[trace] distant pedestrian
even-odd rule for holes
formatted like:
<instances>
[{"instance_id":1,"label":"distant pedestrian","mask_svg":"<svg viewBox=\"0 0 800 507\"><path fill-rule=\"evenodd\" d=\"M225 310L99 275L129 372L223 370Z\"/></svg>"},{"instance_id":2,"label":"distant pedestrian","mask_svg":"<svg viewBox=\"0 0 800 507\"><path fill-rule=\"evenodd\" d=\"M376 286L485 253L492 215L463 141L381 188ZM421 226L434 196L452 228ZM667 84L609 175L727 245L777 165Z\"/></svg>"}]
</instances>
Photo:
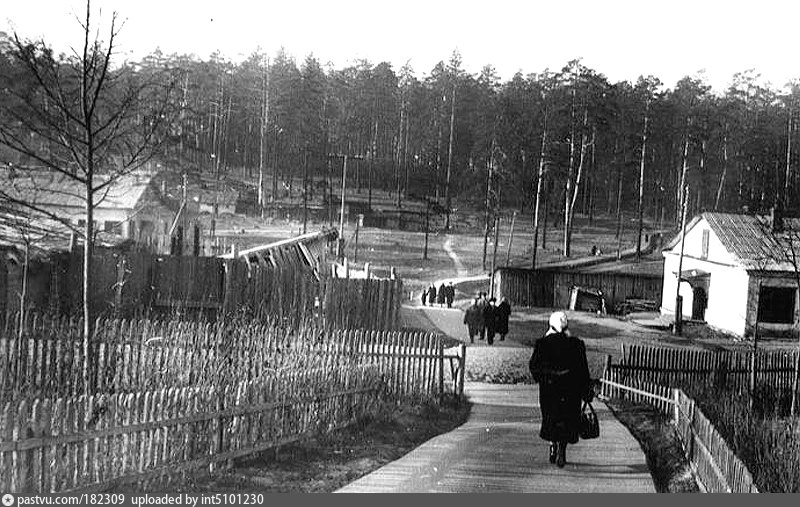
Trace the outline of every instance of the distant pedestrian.
<instances>
[{"instance_id":1,"label":"distant pedestrian","mask_svg":"<svg viewBox=\"0 0 800 507\"><path fill-rule=\"evenodd\" d=\"M426 301L428 297L428 289L425 289L421 291L421 301L423 306L426 306Z\"/></svg>"},{"instance_id":2,"label":"distant pedestrian","mask_svg":"<svg viewBox=\"0 0 800 507\"><path fill-rule=\"evenodd\" d=\"M449 282L447 286L446 299L447 306L448 308L452 308L452 306L454 299L455 294L455 290L452 282Z\"/></svg>"},{"instance_id":3,"label":"distant pedestrian","mask_svg":"<svg viewBox=\"0 0 800 507\"><path fill-rule=\"evenodd\" d=\"M566 461L566 447L568 443L578 443L579 436L582 401L590 402L594 395L583 341L569 334L567 316L562 312L554 312L549 319L549 328L543 337L535 341L533 353L529 362L529 368L534 380L539 383L539 397L542 420L539 434L542 439L550 441L549 461L562 468Z\"/></svg>"},{"instance_id":4,"label":"distant pedestrian","mask_svg":"<svg viewBox=\"0 0 800 507\"><path fill-rule=\"evenodd\" d=\"M445 284L443 282L442 284L438 290L436 298L436 301L439 305L441 307L443 306L445 302L446 294L447 289Z\"/></svg>"},{"instance_id":5,"label":"distant pedestrian","mask_svg":"<svg viewBox=\"0 0 800 507\"><path fill-rule=\"evenodd\" d=\"M474 343L474 339L475 335L480 333L480 327L483 320L480 308L478 306L480 298L476 297L471 305L466 309L463 322L467 325L470 343Z\"/></svg>"},{"instance_id":6,"label":"distant pedestrian","mask_svg":"<svg viewBox=\"0 0 800 507\"><path fill-rule=\"evenodd\" d=\"M437 293L436 288L434 284L431 284L428 289L428 300L430 304L430 306L432 306L436 303Z\"/></svg>"},{"instance_id":7,"label":"distant pedestrian","mask_svg":"<svg viewBox=\"0 0 800 507\"><path fill-rule=\"evenodd\" d=\"M509 318L511 313L511 307L506 297L502 297L500 302L497 307L496 314L496 331L500 336L500 340L504 341L508 331Z\"/></svg>"},{"instance_id":8,"label":"distant pedestrian","mask_svg":"<svg viewBox=\"0 0 800 507\"><path fill-rule=\"evenodd\" d=\"M495 336L497 329L497 312L496 299L492 297L488 300L488 304L483 309L484 322L486 330L486 337L488 345L493 345Z\"/></svg>"},{"instance_id":9,"label":"distant pedestrian","mask_svg":"<svg viewBox=\"0 0 800 507\"><path fill-rule=\"evenodd\" d=\"M488 302L485 297L485 293L479 291L476 305L479 311L480 318L478 322L479 340L485 340L486 336L486 324L484 316L484 311L487 305L488 307Z\"/></svg>"}]
</instances>

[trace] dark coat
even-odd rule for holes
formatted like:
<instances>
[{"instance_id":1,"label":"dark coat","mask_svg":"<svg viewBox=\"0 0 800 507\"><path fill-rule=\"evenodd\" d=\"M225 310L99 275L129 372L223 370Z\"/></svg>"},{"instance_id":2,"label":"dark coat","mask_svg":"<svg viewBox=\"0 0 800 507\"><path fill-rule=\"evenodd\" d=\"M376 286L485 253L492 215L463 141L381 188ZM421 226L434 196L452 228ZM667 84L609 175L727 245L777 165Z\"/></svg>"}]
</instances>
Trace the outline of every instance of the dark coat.
<instances>
[{"instance_id":1,"label":"dark coat","mask_svg":"<svg viewBox=\"0 0 800 507\"><path fill-rule=\"evenodd\" d=\"M487 304L483 307L482 312L485 326L490 333L495 333L497 330L497 307L491 304Z\"/></svg>"},{"instance_id":2,"label":"dark coat","mask_svg":"<svg viewBox=\"0 0 800 507\"><path fill-rule=\"evenodd\" d=\"M506 301L502 301L497 307L496 314L496 329L499 334L504 335L508 333L508 329L509 319L511 313L511 309L510 304Z\"/></svg>"},{"instance_id":3,"label":"dark coat","mask_svg":"<svg viewBox=\"0 0 800 507\"><path fill-rule=\"evenodd\" d=\"M569 443L577 443L579 436L579 430L582 401L591 401L593 393L584 344L582 340L562 333L554 333L540 338L535 342L534 351L529 363L529 368L535 381L539 383L540 403L542 418L540 437L550 441L565 441Z\"/></svg>"},{"instance_id":4,"label":"dark coat","mask_svg":"<svg viewBox=\"0 0 800 507\"><path fill-rule=\"evenodd\" d=\"M438 289L436 297L436 302L439 304L443 304L445 303L447 290L446 286L444 284Z\"/></svg>"},{"instance_id":5,"label":"dark coat","mask_svg":"<svg viewBox=\"0 0 800 507\"><path fill-rule=\"evenodd\" d=\"M464 320L464 324L468 325L469 335L472 336L479 333L483 320L480 309L474 304L465 310Z\"/></svg>"},{"instance_id":6,"label":"dark coat","mask_svg":"<svg viewBox=\"0 0 800 507\"><path fill-rule=\"evenodd\" d=\"M428 290L428 300L430 304L432 304L436 303L437 292L435 286L431 285Z\"/></svg>"}]
</instances>

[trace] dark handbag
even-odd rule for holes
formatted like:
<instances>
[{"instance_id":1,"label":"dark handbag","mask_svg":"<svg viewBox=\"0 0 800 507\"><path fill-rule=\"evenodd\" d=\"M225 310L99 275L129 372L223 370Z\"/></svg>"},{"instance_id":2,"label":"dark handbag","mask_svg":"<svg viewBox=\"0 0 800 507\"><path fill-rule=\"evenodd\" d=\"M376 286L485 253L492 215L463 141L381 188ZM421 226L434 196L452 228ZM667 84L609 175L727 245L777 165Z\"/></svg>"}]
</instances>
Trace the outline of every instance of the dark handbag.
<instances>
[{"instance_id":1,"label":"dark handbag","mask_svg":"<svg viewBox=\"0 0 800 507\"><path fill-rule=\"evenodd\" d=\"M581 439L587 440L590 439L598 438L600 433L599 421L591 403L584 402L581 415L579 435ZM589 409L587 412L587 405Z\"/></svg>"}]
</instances>

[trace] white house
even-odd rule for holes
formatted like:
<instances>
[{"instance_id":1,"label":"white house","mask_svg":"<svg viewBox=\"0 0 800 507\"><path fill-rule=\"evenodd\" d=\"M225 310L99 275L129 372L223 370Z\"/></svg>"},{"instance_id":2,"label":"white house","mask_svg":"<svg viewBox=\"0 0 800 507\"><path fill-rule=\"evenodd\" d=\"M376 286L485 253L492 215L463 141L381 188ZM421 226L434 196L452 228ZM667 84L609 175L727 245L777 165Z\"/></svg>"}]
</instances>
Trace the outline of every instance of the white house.
<instances>
[{"instance_id":1,"label":"white house","mask_svg":"<svg viewBox=\"0 0 800 507\"><path fill-rule=\"evenodd\" d=\"M798 322L798 280L797 273L800 268L800 219L782 218L778 215L760 216L708 212L695 217L687 224L683 251L680 284L683 318L705 321L709 326L741 336L751 336L757 321L762 334L785 334L794 330ZM664 249L664 276L661 313L674 317L678 292L678 267L680 262L682 241L680 232ZM792 246L796 249L798 260L792 263Z\"/></svg>"}]
</instances>

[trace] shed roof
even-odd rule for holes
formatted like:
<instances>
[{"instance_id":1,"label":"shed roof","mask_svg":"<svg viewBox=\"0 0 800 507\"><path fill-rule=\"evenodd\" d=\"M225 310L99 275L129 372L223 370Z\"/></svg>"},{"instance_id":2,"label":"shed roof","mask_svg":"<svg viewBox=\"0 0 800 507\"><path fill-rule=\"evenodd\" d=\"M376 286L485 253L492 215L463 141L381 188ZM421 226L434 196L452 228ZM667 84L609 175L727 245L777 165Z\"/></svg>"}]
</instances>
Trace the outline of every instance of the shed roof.
<instances>
[{"instance_id":1,"label":"shed roof","mask_svg":"<svg viewBox=\"0 0 800 507\"><path fill-rule=\"evenodd\" d=\"M13 176L8 170L0 173L2 184L2 192L12 199L17 199L44 207L68 207L83 208L85 202L83 197L85 190L80 183L62 174L51 171L30 169L16 172ZM97 192L95 198L96 209L135 209L155 174L151 172L142 172L136 171L121 176L112 183ZM97 175L95 186L101 185L108 180L108 175Z\"/></svg>"},{"instance_id":2,"label":"shed roof","mask_svg":"<svg viewBox=\"0 0 800 507\"><path fill-rule=\"evenodd\" d=\"M724 247L741 266L748 269L783 271L794 271L795 267L789 260L791 248L800 256L800 218L783 218L784 233L772 233L772 222L770 216L707 212L694 217L687 227L687 234L701 219L706 221ZM679 232L665 247L670 250L679 243L681 236ZM800 267L800 257L797 265Z\"/></svg>"}]
</instances>

